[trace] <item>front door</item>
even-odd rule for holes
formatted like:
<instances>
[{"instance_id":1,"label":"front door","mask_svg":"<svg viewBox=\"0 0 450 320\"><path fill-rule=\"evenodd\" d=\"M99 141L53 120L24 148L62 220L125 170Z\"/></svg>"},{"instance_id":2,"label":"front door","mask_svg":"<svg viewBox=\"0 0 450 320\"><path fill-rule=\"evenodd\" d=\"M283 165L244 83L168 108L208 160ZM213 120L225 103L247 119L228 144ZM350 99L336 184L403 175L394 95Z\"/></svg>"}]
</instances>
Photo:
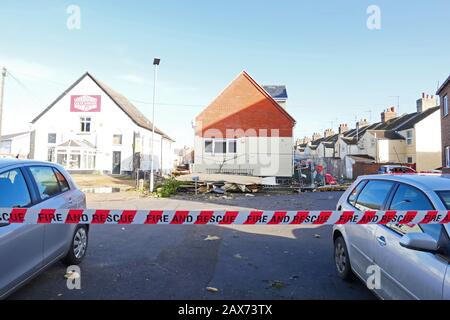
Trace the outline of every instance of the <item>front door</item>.
<instances>
[{"instance_id":1,"label":"front door","mask_svg":"<svg viewBox=\"0 0 450 320\"><path fill-rule=\"evenodd\" d=\"M112 173L117 175L121 173L121 152L115 152L117 151L113 152L113 168Z\"/></svg>"}]
</instances>

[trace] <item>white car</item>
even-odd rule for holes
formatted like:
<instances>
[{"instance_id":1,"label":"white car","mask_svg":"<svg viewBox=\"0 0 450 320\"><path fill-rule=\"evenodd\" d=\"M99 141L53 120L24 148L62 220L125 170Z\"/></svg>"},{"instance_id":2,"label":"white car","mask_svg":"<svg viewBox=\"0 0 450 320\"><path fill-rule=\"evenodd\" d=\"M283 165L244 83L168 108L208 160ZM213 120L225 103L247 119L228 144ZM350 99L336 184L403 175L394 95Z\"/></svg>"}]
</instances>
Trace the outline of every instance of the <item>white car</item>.
<instances>
[{"instance_id":1,"label":"white car","mask_svg":"<svg viewBox=\"0 0 450 320\"><path fill-rule=\"evenodd\" d=\"M371 282L374 269L379 271L379 288L370 288L380 299L450 299L450 225L401 225L393 223L388 225L354 225L334 226L333 231L335 261L338 275L345 280L350 280L355 275L366 283ZM360 177L344 194L338 202L337 210L342 211L392 210L407 211L432 210L450 211L450 175L426 174L401 174L399 175L377 175Z\"/></svg>"}]
</instances>

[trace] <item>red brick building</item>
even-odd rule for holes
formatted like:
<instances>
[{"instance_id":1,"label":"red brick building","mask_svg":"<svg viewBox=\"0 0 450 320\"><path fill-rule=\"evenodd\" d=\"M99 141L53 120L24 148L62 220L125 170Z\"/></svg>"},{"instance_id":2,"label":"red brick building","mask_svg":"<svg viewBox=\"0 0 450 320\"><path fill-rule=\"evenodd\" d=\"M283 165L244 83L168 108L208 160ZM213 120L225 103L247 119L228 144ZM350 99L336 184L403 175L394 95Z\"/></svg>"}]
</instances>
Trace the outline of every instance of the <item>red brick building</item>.
<instances>
[{"instance_id":1,"label":"red brick building","mask_svg":"<svg viewBox=\"0 0 450 320\"><path fill-rule=\"evenodd\" d=\"M442 138L443 167L445 168L447 172L450 172L450 119L449 108L450 86L450 75L447 79L439 89L437 93L440 97L441 108Z\"/></svg>"},{"instance_id":2,"label":"red brick building","mask_svg":"<svg viewBox=\"0 0 450 320\"><path fill-rule=\"evenodd\" d=\"M268 177L292 177L293 165L293 130L296 122L281 105L285 105L278 102L246 72L242 72L196 119L195 163L194 171L198 173L229 173Z\"/></svg>"}]
</instances>

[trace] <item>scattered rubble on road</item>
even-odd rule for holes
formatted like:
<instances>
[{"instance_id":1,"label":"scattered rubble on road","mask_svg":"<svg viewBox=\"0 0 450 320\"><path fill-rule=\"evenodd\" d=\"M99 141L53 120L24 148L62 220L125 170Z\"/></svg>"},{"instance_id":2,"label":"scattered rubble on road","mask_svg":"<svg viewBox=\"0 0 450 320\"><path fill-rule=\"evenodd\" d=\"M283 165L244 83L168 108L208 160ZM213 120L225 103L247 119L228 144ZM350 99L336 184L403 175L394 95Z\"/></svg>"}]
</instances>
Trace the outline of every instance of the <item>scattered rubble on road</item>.
<instances>
[{"instance_id":1,"label":"scattered rubble on road","mask_svg":"<svg viewBox=\"0 0 450 320\"><path fill-rule=\"evenodd\" d=\"M269 283L269 288L276 289L282 289L286 287L286 285L283 281L277 280L268 280L270 281L265 281Z\"/></svg>"},{"instance_id":2,"label":"scattered rubble on road","mask_svg":"<svg viewBox=\"0 0 450 320\"><path fill-rule=\"evenodd\" d=\"M248 197L253 197L255 193L266 192L317 192L340 191L344 191L348 188L349 184L336 185L314 186L303 186L296 182L292 181L291 183L281 185L276 183L275 177L269 178L221 174L189 174L176 177L176 179L180 184L178 191L183 192L201 194L207 194L220 195L225 197L229 194L236 193L241 193Z\"/></svg>"},{"instance_id":3,"label":"scattered rubble on road","mask_svg":"<svg viewBox=\"0 0 450 320\"><path fill-rule=\"evenodd\" d=\"M221 240L221 238L217 236L213 236L209 235L203 240L206 241L214 241Z\"/></svg>"},{"instance_id":4,"label":"scattered rubble on road","mask_svg":"<svg viewBox=\"0 0 450 320\"><path fill-rule=\"evenodd\" d=\"M262 191L263 182L263 178L255 177L230 175L212 174L199 174L197 175L191 174L177 177L176 180L183 183L178 189L193 192L195 192L197 187L197 192L203 194L208 193L212 193L224 195L227 193L256 193Z\"/></svg>"},{"instance_id":5,"label":"scattered rubble on road","mask_svg":"<svg viewBox=\"0 0 450 320\"><path fill-rule=\"evenodd\" d=\"M210 292L215 293L219 292L219 289L218 289L214 287L207 287L206 290Z\"/></svg>"}]
</instances>

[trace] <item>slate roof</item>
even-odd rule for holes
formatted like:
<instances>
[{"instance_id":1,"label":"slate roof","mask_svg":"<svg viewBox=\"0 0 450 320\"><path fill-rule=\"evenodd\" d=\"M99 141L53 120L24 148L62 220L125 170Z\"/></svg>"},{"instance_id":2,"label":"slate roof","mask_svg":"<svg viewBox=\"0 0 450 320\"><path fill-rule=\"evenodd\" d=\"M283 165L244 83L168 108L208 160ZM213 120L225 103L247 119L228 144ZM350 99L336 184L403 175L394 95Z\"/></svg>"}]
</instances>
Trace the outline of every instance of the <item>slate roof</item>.
<instances>
[{"instance_id":1,"label":"slate roof","mask_svg":"<svg viewBox=\"0 0 450 320\"><path fill-rule=\"evenodd\" d=\"M87 72L73 84L65 91L51 104L32 121L32 124L36 122L58 102L65 96L75 87L86 77L90 77L105 93L107 95L112 99L115 104L127 114L134 123L140 127L148 130L152 130L153 125L128 99L105 84L101 82L94 77L88 72ZM156 127L154 132L159 134L170 141L175 142L169 136Z\"/></svg>"},{"instance_id":2,"label":"slate roof","mask_svg":"<svg viewBox=\"0 0 450 320\"><path fill-rule=\"evenodd\" d=\"M421 113L416 113L416 117L412 118L403 124L398 128L397 127L397 131L401 131L410 129L414 128L415 124L416 124L423 120L427 117L436 112L440 110L439 106L436 107L428 109Z\"/></svg>"},{"instance_id":3,"label":"slate roof","mask_svg":"<svg viewBox=\"0 0 450 320\"><path fill-rule=\"evenodd\" d=\"M401 135L395 131L389 130L390 131L382 130L370 130L369 132L373 134L376 138L380 139L399 140L405 140L405 137Z\"/></svg>"},{"instance_id":4,"label":"slate roof","mask_svg":"<svg viewBox=\"0 0 450 320\"><path fill-rule=\"evenodd\" d=\"M348 156L356 161L372 163L375 162L375 158L371 157L373 156L365 155L348 155Z\"/></svg>"},{"instance_id":5,"label":"slate roof","mask_svg":"<svg viewBox=\"0 0 450 320\"><path fill-rule=\"evenodd\" d=\"M343 139L342 139L346 144L351 145L357 145L358 141L356 137L343 137Z\"/></svg>"},{"instance_id":6,"label":"slate roof","mask_svg":"<svg viewBox=\"0 0 450 320\"><path fill-rule=\"evenodd\" d=\"M277 101L280 100L287 100L288 98L287 90L285 85L266 85L261 87L275 100Z\"/></svg>"}]
</instances>

